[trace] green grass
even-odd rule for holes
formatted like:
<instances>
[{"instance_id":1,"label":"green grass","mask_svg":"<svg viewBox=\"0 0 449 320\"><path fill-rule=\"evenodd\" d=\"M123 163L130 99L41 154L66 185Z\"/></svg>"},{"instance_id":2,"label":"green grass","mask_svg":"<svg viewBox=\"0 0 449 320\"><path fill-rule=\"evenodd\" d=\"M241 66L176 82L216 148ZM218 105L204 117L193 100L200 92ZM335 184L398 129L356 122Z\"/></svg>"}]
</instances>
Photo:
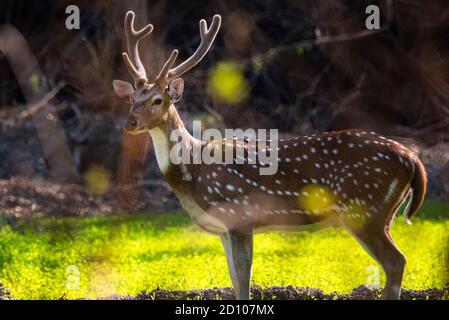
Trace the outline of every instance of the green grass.
<instances>
[{"instance_id":1,"label":"green grass","mask_svg":"<svg viewBox=\"0 0 449 320\"><path fill-rule=\"evenodd\" d=\"M114 217L47 219L39 219L19 225L19 230L15 231L4 221L0 221L0 280L11 289L11 294L17 299L53 299L62 297L73 298L84 297L88 298L103 297L113 293L134 295L143 290L149 291L156 288L171 289L192 289L231 286L224 255L219 239L198 229L184 213L130 216L128 217ZM365 283L376 283L379 273L381 286L384 281L384 275L380 268L346 231L338 229L327 229L313 232L283 233L276 232L256 235L253 274L253 283L263 287L277 285L309 286L321 289L326 292L337 291L341 293L350 292L353 288ZM395 222L392 233L395 240L408 259L403 286L409 289L443 288L448 278L449 204L427 203L415 219L412 226L405 225L401 215Z\"/></svg>"}]
</instances>

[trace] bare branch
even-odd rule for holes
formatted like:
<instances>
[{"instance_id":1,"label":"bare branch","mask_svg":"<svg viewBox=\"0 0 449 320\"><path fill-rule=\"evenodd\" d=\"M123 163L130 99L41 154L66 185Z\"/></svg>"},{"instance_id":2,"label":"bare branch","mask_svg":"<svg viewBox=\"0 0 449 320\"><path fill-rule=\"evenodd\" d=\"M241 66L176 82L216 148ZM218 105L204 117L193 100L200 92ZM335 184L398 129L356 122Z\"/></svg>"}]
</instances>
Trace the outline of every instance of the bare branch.
<instances>
[{"instance_id":1,"label":"bare branch","mask_svg":"<svg viewBox=\"0 0 449 320\"><path fill-rule=\"evenodd\" d=\"M61 81L49 92L39 101L27 107L27 109L20 112L17 116L18 119L22 119L31 116L40 110L41 108L46 106L59 92L66 84L64 81Z\"/></svg>"}]
</instances>

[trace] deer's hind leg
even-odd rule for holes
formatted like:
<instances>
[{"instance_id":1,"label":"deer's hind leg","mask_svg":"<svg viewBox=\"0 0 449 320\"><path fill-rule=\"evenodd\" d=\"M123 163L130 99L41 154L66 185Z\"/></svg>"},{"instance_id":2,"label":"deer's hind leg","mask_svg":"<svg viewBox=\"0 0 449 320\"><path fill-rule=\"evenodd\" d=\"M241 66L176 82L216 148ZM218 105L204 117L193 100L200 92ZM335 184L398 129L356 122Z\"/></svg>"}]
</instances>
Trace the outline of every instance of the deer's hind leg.
<instances>
[{"instance_id":1,"label":"deer's hind leg","mask_svg":"<svg viewBox=\"0 0 449 320\"><path fill-rule=\"evenodd\" d=\"M225 250L229 270L235 293L236 299L241 300L249 300L251 274L253 251L253 236L252 231L228 231L221 236L222 243Z\"/></svg>"},{"instance_id":2,"label":"deer's hind leg","mask_svg":"<svg viewBox=\"0 0 449 320\"><path fill-rule=\"evenodd\" d=\"M400 297L401 287L406 260L405 256L402 254L393 241L389 233L389 226L378 226L366 225L362 228L357 230L352 229L351 231L359 242L364 248L382 267L386 275L386 283L382 295L382 299L387 300L398 300Z\"/></svg>"}]
</instances>

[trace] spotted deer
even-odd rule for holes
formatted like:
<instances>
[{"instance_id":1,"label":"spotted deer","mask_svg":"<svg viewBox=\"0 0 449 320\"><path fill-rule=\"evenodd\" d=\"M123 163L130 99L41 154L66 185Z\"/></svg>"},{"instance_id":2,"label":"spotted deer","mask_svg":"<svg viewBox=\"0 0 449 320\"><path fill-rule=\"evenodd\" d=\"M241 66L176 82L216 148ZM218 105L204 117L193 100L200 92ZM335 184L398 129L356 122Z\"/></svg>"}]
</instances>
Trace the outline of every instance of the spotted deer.
<instances>
[{"instance_id":1,"label":"spotted deer","mask_svg":"<svg viewBox=\"0 0 449 320\"><path fill-rule=\"evenodd\" d=\"M134 13L129 11L124 19L128 53L123 53L125 63L134 81L134 85L115 79L113 86L118 96L128 98L132 105L124 129L131 134L150 133L153 142L158 164L163 176L176 194L185 210L201 228L220 237L225 250L231 278L237 299L249 299L254 233L283 227L293 228L315 224L326 226L339 226L348 230L383 268L386 274L386 283L382 298L387 299L399 299L406 260L394 243L390 235L390 227L396 212L402 203L407 203L404 214L407 221L417 212L423 202L426 190L426 172L418 157L409 149L394 141L371 132L356 130L320 133L286 140L280 140L275 151L269 146L267 152L278 152L278 171L273 175L260 175L258 170L264 163L238 163L234 157L231 163L193 164L175 164L170 159L170 151L176 143L170 139L173 130L180 130L183 142L190 147L209 148L221 153L225 145L244 151L244 160L248 158L249 143L247 139L229 139L205 141L194 138L187 130L174 105L182 96L184 85L181 76L201 61L210 48L220 28L221 16L215 15L208 29L205 19L199 22L201 42L196 51L185 61L173 68L179 50L173 51L155 79L148 79L140 58L138 47L139 41L152 32L153 28L150 24L137 32L134 28Z\"/></svg>"}]
</instances>

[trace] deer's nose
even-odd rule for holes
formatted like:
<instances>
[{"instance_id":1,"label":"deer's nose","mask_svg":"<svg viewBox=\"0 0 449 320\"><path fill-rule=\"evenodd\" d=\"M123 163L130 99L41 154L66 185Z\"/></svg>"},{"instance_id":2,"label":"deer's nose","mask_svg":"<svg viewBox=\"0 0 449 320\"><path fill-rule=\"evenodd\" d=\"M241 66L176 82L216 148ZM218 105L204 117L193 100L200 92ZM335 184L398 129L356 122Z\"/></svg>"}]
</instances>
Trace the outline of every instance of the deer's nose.
<instances>
[{"instance_id":1,"label":"deer's nose","mask_svg":"<svg viewBox=\"0 0 449 320\"><path fill-rule=\"evenodd\" d=\"M127 131L131 131L137 128L138 122L136 118L132 116L130 116L127 121L126 121L124 126Z\"/></svg>"}]
</instances>

